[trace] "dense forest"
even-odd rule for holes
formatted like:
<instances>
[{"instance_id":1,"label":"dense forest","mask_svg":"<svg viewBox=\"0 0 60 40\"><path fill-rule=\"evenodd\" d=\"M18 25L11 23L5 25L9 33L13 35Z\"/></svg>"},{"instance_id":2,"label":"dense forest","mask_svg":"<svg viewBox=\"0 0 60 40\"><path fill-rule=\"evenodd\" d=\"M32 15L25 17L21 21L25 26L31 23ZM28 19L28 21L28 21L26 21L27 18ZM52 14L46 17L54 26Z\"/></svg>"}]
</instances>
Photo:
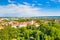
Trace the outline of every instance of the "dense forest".
<instances>
[{"instance_id":1,"label":"dense forest","mask_svg":"<svg viewBox=\"0 0 60 40\"><path fill-rule=\"evenodd\" d=\"M37 21L40 25L41 26L37 27L34 25L27 25L27 27L23 27L19 28L20 27L14 28L10 26L12 25L9 24L4 26L6 27L4 29L0 29L0 40L60 40L60 23L55 21L54 19L49 19L51 20L47 19L45 19L50 21L46 22L48 21L40 21L43 19L22 19L24 20L20 19L18 20L13 20L15 21L22 22L20 21L24 22L22 21L28 21L33 20ZM44 18L43 20L45 20ZM5 19L5 21L6 21L6 20Z\"/></svg>"}]
</instances>

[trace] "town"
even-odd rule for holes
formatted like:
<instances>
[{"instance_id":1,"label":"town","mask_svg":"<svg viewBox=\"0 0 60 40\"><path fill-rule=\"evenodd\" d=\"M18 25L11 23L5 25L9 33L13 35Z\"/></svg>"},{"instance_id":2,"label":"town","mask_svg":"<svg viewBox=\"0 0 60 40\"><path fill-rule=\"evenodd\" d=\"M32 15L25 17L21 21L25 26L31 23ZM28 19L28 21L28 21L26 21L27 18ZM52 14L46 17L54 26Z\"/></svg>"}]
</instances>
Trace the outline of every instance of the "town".
<instances>
[{"instance_id":1,"label":"town","mask_svg":"<svg viewBox=\"0 0 60 40\"><path fill-rule=\"evenodd\" d=\"M6 25L10 24L12 28L13 26L15 29L18 25L19 29L21 27L27 27L28 23L30 25L35 25L37 28L39 25L39 23L33 20L29 21L19 22L18 20L20 19L12 18L13 19L9 18L11 19L7 18L1 18L0 21L0 29L3 29L4 27L4 25Z\"/></svg>"},{"instance_id":2,"label":"town","mask_svg":"<svg viewBox=\"0 0 60 40\"><path fill-rule=\"evenodd\" d=\"M46 18L0 18L0 40L60 40L60 19L56 18L58 19Z\"/></svg>"},{"instance_id":3,"label":"town","mask_svg":"<svg viewBox=\"0 0 60 40\"><path fill-rule=\"evenodd\" d=\"M3 29L5 27L4 25L8 25L9 24L11 25L11 27L17 28L18 27L20 28L20 27L27 27L27 25L35 25L36 27L39 27L40 26L40 23L39 22L37 22L37 18L36 19L34 18L32 20L28 18L20 18L20 19L19 18L0 18L0 29ZM41 22L45 22L45 23L48 23L51 19L49 20L49 19L43 19L43 20L40 19ZM60 22L60 19L55 19L51 21L57 22L59 23ZM20 20L22 20L20 21ZM35 20L34 19L35 19ZM28 20L28 21L27 21Z\"/></svg>"}]
</instances>

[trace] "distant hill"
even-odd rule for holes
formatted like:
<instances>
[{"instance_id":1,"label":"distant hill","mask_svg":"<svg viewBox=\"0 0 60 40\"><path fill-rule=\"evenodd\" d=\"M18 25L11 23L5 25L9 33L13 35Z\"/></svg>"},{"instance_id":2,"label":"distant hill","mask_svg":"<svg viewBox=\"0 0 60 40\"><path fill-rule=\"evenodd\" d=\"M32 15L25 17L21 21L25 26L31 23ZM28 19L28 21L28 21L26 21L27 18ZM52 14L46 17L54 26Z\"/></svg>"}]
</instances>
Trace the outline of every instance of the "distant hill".
<instances>
[{"instance_id":1,"label":"distant hill","mask_svg":"<svg viewBox=\"0 0 60 40\"><path fill-rule=\"evenodd\" d=\"M60 18L60 16L38 16L40 17L35 17L38 18Z\"/></svg>"},{"instance_id":2,"label":"distant hill","mask_svg":"<svg viewBox=\"0 0 60 40\"><path fill-rule=\"evenodd\" d=\"M0 17L1 18L60 18L60 16L35 16L33 17Z\"/></svg>"}]
</instances>

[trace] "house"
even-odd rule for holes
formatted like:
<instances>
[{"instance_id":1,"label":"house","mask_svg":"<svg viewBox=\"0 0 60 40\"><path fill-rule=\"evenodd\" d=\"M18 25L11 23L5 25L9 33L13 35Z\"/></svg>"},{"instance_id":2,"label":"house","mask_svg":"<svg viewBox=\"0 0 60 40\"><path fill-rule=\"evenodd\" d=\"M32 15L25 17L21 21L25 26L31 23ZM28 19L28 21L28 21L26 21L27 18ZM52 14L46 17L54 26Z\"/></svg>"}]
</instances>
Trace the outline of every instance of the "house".
<instances>
[{"instance_id":1,"label":"house","mask_svg":"<svg viewBox=\"0 0 60 40\"><path fill-rule=\"evenodd\" d=\"M60 23L60 19L55 19L54 21L58 23Z\"/></svg>"},{"instance_id":2,"label":"house","mask_svg":"<svg viewBox=\"0 0 60 40\"><path fill-rule=\"evenodd\" d=\"M26 26L30 23L26 22L20 22L19 27L28 27Z\"/></svg>"},{"instance_id":3,"label":"house","mask_svg":"<svg viewBox=\"0 0 60 40\"><path fill-rule=\"evenodd\" d=\"M40 23L38 23L33 24L37 27L41 26L38 24Z\"/></svg>"},{"instance_id":4,"label":"house","mask_svg":"<svg viewBox=\"0 0 60 40\"><path fill-rule=\"evenodd\" d=\"M4 27L5 26L0 26L0 29L3 29Z\"/></svg>"},{"instance_id":5,"label":"house","mask_svg":"<svg viewBox=\"0 0 60 40\"><path fill-rule=\"evenodd\" d=\"M12 27L16 28L18 26L17 22L11 22L10 25L11 23Z\"/></svg>"},{"instance_id":6,"label":"house","mask_svg":"<svg viewBox=\"0 0 60 40\"><path fill-rule=\"evenodd\" d=\"M37 27L40 25L34 21L28 21L26 22L13 22L11 23L12 27L15 27L13 28L20 27L18 28L23 27L27 27L28 23L30 25L35 25Z\"/></svg>"},{"instance_id":7,"label":"house","mask_svg":"<svg viewBox=\"0 0 60 40\"><path fill-rule=\"evenodd\" d=\"M19 28L22 27L28 27L26 26L30 23L28 22L16 22L15 24L15 22L11 24L13 28L14 26L14 28L19 27Z\"/></svg>"},{"instance_id":8,"label":"house","mask_svg":"<svg viewBox=\"0 0 60 40\"><path fill-rule=\"evenodd\" d=\"M30 25L35 25L37 28L39 25L36 21L32 20L32 21L20 22L14 21L4 22L6 21L1 21L0 24L4 25L8 25L9 24L13 27L15 28L20 27L18 28L23 27L27 27L28 23ZM6 19L6 18L3 18L3 20ZM1 28L3 28L2 26ZM9 19L7 19L7 20L8 20Z\"/></svg>"}]
</instances>

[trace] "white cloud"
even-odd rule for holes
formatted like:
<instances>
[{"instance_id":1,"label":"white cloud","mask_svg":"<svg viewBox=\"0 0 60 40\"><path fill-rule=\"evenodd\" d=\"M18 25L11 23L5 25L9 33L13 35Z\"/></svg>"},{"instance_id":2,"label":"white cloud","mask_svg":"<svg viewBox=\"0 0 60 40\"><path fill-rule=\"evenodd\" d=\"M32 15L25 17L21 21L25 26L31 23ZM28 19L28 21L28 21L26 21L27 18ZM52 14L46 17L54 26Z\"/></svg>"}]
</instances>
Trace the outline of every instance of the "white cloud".
<instances>
[{"instance_id":1,"label":"white cloud","mask_svg":"<svg viewBox=\"0 0 60 40\"><path fill-rule=\"evenodd\" d=\"M32 7L36 6L34 5L36 4L32 4Z\"/></svg>"},{"instance_id":2,"label":"white cloud","mask_svg":"<svg viewBox=\"0 0 60 40\"><path fill-rule=\"evenodd\" d=\"M45 11L46 10L42 11L41 9L43 8L36 8L36 7L34 7L35 6L35 4L32 4L32 6L30 6L30 4L26 2L23 2L25 4L24 6L23 4L15 5L15 4L13 4L13 2L9 0L10 3L12 2L12 4L6 5L6 6L0 6L0 16L17 16L18 17L19 16L27 17L27 16L30 17L30 16L51 16L51 15L56 15L56 13L55 12L48 12L48 11ZM42 4L38 4L38 5L42 5ZM58 16L60 12L58 13ZM55 14L52 13L55 13ZM48 3L48 2L47 2ZM47 10L47 9L46 9ZM45 12L44 11L45 11ZM48 12L48 13L47 12Z\"/></svg>"},{"instance_id":3,"label":"white cloud","mask_svg":"<svg viewBox=\"0 0 60 40\"><path fill-rule=\"evenodd\" d=\"M11 0L8 0L9 3L11 3Z\"/></svg>"},{"instance_id":4,"label":"white cloud","mask_svg":"<svg viewBox=\"0 0 60 40\"><path fill-rule=\"evenodd\" d=\"M9 16L7 15L11 16L12 15L15 16L13 15L20 16L39 16L43 14L39 11L40 9L39 8L35 8L30 6L21 4L17 5L13 4L10 4L6 6L0 6L0 11L1 15L5 16L5 15Z\"/></svg>"},{"instance_id":5,"label":"white cloud","mask_svg":"<svg viewBox=\"0 0 60 40\"><path fill-rule=\"evenodd\" d=\"M20 5L10 4L6 6L0 6L0 16L13 16L14 17L15 16L20 17L18 16L22 17L20 16L25 17L38 16L56 16L60 15L59 13L60 13L60 12L55 12L56 11L52 12L48 11L47 9L43 11L42 12L42 8L36 8L31 6L19 4ZM47 11L46 12L46 10L47 10ZM56 15L56 13L57 13L57 14Z\"/></svg>"},{"instance_id":6,"label":"white cloud","mask_svg":"<svg viewBox=\"0 0 60 40\"><path fill-rule=\"evenodd\" d=\"M22 2L26 5L31 5L27 2Z\"/></svg>"},{"instance_id":7,"label":"white cloud","mask_svg":"<svg viewBox=\"0 0 60 40\"><path fill-rule=\"evenodd\" d=\"M15 1L11 0L13 1L9 0L7 1L10 3L15 3Z\"/></svg>"}]
</instances>

